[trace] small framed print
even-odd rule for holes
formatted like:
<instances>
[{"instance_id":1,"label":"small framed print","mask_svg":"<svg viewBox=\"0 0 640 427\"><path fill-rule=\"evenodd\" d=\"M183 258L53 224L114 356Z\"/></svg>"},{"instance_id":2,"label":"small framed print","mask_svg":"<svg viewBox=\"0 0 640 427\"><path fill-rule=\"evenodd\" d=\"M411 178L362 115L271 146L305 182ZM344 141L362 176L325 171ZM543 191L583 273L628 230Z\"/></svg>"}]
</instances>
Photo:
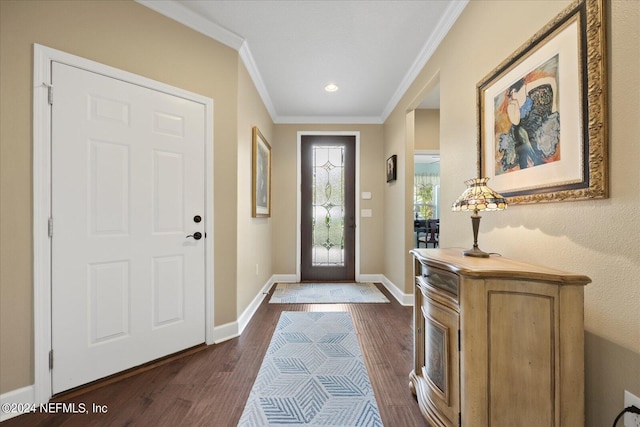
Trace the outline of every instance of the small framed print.
<instances>
[{"instance_id":1,"label":"small framed print","mask_svg":"<svg viewBox=\"0 0 640 427\"><path fill-rule=\"evenodd\" d=\"M391 155L386 161L386 181L388 182L395 181L397 178L397 155Z\"/></svg>"}]
</instances>

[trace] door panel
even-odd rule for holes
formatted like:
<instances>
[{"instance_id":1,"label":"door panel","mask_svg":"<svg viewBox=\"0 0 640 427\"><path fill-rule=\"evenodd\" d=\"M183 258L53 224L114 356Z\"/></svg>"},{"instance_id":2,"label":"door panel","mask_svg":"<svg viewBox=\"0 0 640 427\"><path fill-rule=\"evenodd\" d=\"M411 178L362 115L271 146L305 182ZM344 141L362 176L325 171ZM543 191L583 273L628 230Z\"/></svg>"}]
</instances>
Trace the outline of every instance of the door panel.
<instances>
[{"instance_id":1,"label":"door panel","mask_svg":"<svg viewBox=\"0 0 640 427\"><path fill-rule=\"evenodd\" d=\"M184 196L183 192L184 188L183 178L184 172L184 159L182 154L156 150L154 150L152 163L153 173L153 234L169 233L174 232L182 233L184 221L183 215L184 209Z\"/></svg>"},{"instance_id":2,"label":"door panel","mask_svg":"<svg viewBox=\"0 0 640 427\"><path fill-rule=\"evenodd\" d=\"M127 146L105 141L89 140L89 164L90 175L89 179L90 229L93 236L104 235L127 235L129 230L129 186L130 182L129 171L129 147Z\"/></svg>"},{"instance_id":3,"label":"door panel","mask_svg":"<svg viewBox=\"0 0 640 427\"><path fill-rule=\"evenodd\" d=\"M129 316L129 296L130 292L129 261L115 261L117 262L95 263L89 266L89 317L91 337L89 341L90 345L101 343L129 335L130 331Z\"/></svg>"},{"instance_id":4,"label":"door panel","mask_svg":"<svg viewBox=\"0 0 640 427\"><path fill-rule=\"evenodd\" d=\"M52 375L53 393L57 393L205 342L204 241L186 236L203 231L204 222L194 223L194 215L204 216L204 172L205 108L202 104L55 62L52 66L52 81L55 88L52 122L52 214L55 232L52 238L52 344L54 356Z\"/></svg>"},{"instance_id":5,"label":"door panel","mask_svg":"<svg viewBox=\"0 0 640 427\"><path fill-rule=\"evenodd\" d=\"M306 135L301 137L302 172L301 221L301 280L306 281L355 281L355 136Z\"/></svg>"}]
</instances>

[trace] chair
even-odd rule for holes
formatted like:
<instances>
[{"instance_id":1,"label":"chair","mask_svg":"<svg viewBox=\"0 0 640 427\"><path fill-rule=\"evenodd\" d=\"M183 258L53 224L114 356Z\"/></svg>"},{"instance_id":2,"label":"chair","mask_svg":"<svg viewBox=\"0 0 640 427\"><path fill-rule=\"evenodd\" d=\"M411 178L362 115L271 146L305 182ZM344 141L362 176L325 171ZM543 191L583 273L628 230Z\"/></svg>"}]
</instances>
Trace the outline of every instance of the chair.
<instances>
[{"instance_id":1,"label":"chair","mask_svg":"<svg viewBox=\"0 0 640 427\"><path fill-rule=\"evenodd\" d=\"M420 247L420 243L424 243L426 248L428 248L430 243L435 248L439 246L439 219L430 219L426 221L426 231L424 237L420 237L418 234L418 247Z\"/></svg>"},{"instance_id":2,"label":"chair","mask_svg":"<svg viewBox=\"0 0 640 427\"><path fill-rule=\"evenodd\" d=\"M414 230L416 247L420 247L419 246L421 235L425 235L426 236L427 229L426 228L426 220L422 220L416 219L414 221Z\"/></svg>"}]
</instances>

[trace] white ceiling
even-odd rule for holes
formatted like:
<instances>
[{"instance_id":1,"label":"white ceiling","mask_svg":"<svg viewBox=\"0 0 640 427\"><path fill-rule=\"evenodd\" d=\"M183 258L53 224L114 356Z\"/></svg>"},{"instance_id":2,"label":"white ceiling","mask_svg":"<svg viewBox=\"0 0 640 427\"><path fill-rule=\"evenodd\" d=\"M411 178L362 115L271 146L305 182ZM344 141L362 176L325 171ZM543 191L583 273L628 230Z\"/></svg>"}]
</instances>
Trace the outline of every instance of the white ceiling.
<instances>
[{"instance_id":1,"label":"white ceiling","mask_svg":"<svg viewBox=\"0 0 640 427\"><path fill-rule=\"evenodd\" d=\"M383 123L467 4L468 0L354 0L308 0L304 1L282 0L136 0L142 4L238 50L274 122L279 123ZM437 94L421 108L437 108L439 96ZM339 86L338 92L328 93L323 89L329 82Z\"/></svg>"}]
</instances>

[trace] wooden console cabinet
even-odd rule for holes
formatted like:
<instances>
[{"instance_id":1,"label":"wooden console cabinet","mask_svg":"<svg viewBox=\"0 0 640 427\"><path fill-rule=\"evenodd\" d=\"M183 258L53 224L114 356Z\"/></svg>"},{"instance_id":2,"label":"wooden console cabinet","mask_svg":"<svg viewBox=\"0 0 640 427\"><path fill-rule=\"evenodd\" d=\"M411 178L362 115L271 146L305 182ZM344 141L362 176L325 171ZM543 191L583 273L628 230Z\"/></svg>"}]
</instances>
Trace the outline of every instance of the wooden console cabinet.
<instances>
[{"instance_id":1,"label":"wooden console cabinet","mask_svg":"<svg viewBox=\"0 0 640 427\"><path fill-rule=\"evenodd\" d=\"M584 351L583 289L591 281L588 277L516 261L503 257L475 258L462 255L462 249L416 249L411 251L415 261L414 346L414 369L410 375L410 386L426 419L433 427L532 426L576 427L584 425Z\"/></svg>"}]
</instances>

